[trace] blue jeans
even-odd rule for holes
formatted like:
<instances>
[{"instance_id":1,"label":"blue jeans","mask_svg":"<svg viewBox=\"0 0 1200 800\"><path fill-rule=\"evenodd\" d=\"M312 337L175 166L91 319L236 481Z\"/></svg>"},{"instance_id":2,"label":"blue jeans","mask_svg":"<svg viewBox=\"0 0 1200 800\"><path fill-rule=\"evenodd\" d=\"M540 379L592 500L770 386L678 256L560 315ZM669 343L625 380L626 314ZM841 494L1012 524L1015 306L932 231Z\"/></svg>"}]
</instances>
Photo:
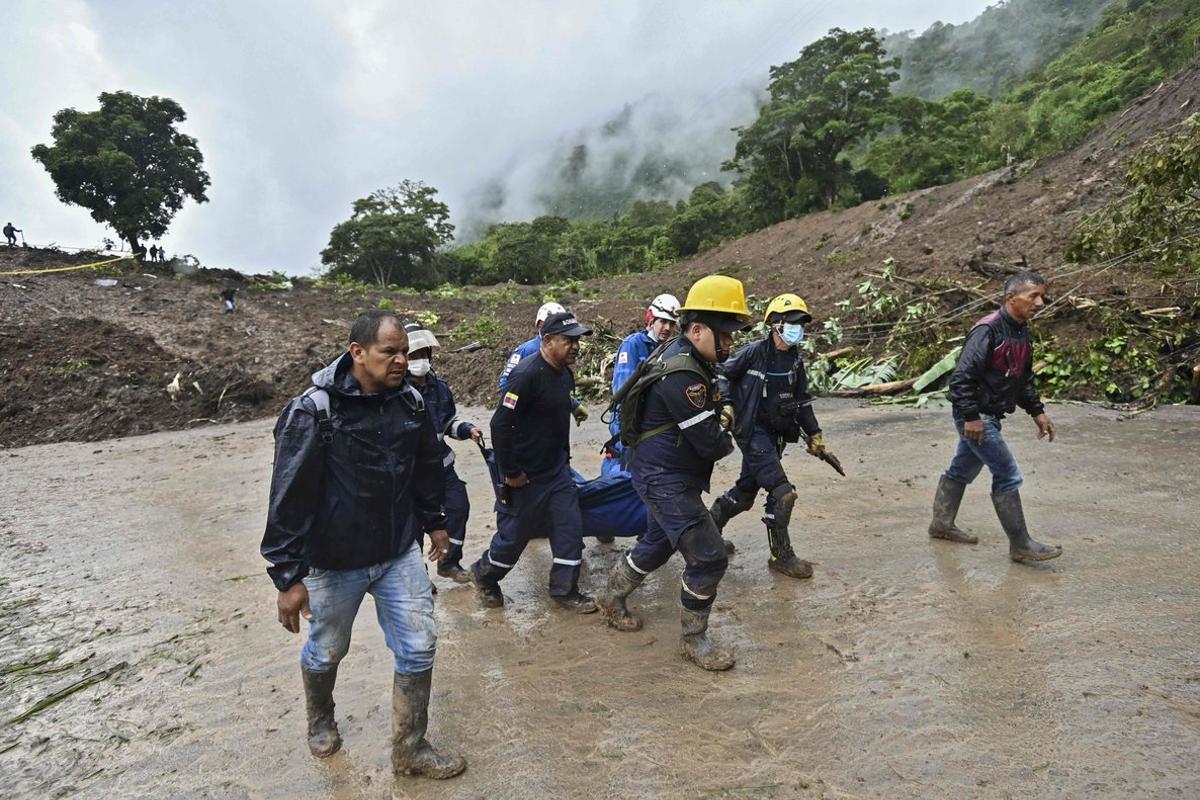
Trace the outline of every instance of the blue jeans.
<instances>
[{"instance_id":1,"label":"blue jeans","mask_svg":"<svg viewBox=\"0 0 1200 800\"><path fill-rule=\"evenodd\" d=\"M369 567L346 570L312 569L303 582L309 593L309 605L313 617L301 655L302 668L311 672L328 672L337 666L349 649L353 624L363 597L369 593L374 597L378 621L384 633L387 645L394 655L394 671L407 674L418 673L432 668L436 646L436 631L431 581L423 563L420 547L415 541L410 549L398 558Z\"/></svg>"},{"instance_id":2,"label":"blue jeans","mask_svg":"<svg viewBox=\"0 0 1200 800\"><path fill-rule=\"evenodd\" d=\"M985 415L981 417L984 426L984 440L981 444L963 437L964 421L958 418L954 420L959 436L958 449L944 474L947 478L965 484L972 483L985 465L992 475L992 494L1002 494L1016 491L1024 482L1014 456L1003 439L1001 421L994 417Z\"/></svg>"}]
</instances>

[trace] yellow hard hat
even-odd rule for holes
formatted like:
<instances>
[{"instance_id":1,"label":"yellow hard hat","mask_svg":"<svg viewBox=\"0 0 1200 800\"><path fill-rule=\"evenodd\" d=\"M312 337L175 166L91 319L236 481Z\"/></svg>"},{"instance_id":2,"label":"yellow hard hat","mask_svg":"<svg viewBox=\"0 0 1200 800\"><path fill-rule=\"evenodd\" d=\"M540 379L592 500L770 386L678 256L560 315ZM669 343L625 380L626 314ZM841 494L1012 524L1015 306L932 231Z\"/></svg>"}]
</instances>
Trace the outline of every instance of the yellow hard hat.
<instances>
[{"instance_id":1,"label":"yellow hard hat","mask_svg":"<svg viewBox=\"0 0 1200 800\"><path fill-rule=\"evenodd\" d=\"M771 300L767 307L764 317L764 324L770 324L770 317L774 314L781 314L784 318L791 317L800 317L796 321L806 323L812 320L805 300L794 293L786 293L777 296Z\"/></svg>"},{"instance_id":2,"label":"yellow hard hat","mask_svg":"<svg viewBox=\"0 0 1200 800\"><path fill-rule=\"evenodd\" d=\"M702 312L732 315L741 327L749 324L750 318L742 283L734 278L721 275L710 275L696 281L689 290L684 305L679 308L680 312Z\"/></svg>"}]
</instances>

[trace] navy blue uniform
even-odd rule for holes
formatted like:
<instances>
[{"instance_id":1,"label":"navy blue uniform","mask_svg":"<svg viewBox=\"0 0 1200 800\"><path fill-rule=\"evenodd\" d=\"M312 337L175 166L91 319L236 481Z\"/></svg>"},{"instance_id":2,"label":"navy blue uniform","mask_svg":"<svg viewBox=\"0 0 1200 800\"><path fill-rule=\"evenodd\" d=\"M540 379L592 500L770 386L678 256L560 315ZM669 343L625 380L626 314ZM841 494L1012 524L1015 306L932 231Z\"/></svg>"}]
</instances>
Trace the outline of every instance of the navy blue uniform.
<instances>
[{"instance_id":1,"label":"navy blue uniform","mask_svg":"<svg viewBox=\"0 0 1200 800\"><path fill-rule=\"evenodd\" d=\"M781 400L794 399L800 402L799 423L802 430L810 436L821 431L813 412L802 355L795 346L781 352L775 345L773 337L769 335L764 339L747 345L722 365L720 382L723 394L733 403L737 420L736 437L743 455L740 475L735 485L726 495L739 512L750 508L760 488L769 493L790 483L780 461L785 445L780 432L774 430L771 418L774 408ZM773 518L774 510L768 508L768 516Z\"/></svg>"},{"instance_id":2,"label":"navy blue uniform","mask_svg":"<svg viewBox=\"0 0 1200 800\"><path fill-rule=\"evenodd\" d=\"M460 479L454 467L455 453L445 441L446 436L458 440L467 440L475 426L458 418L455 401L450 386L431 371L423 385L409 380L420 392L425 404L427 414L434 427L439 443L445 482L445 510L450 547L442 563L459 564L461 560L470 508L465 482Z\"/></svg>"},{"instance_id":3,"label":"navy blue uniform","mask_svg":"<svg viewBox=\"0 0 1200 800\"><path fill-rule=\"evenodd\" d=\"M575 386L570 368L554 369L538 352L521 359L507 378L501 401L491 420L491 433L498 468L503 479L525 474L530 482L519 488L505 486L500 489L502 496L496 505L497 529L488 550L480 560L478 578L498 582L513 568L531 537L548 529L553 559L549 592L553 597L571 595L576 589L582 557L582 524L576 489L569 466L571 396Z\"/></svg>"},{"instance_id":4,"label":"navy blue uniform","mask_svg":"<svg viewBox=\"0 0 1200 800\"><path fill-rule=\"evenodd\" d=\"M611 385L611 390L614 395L635 371L638 365L648 357L660 344L659 340L645 330L632 333L621 342L615 360ZM612 447L612 454L607 454L601 466L601 475L606 477L611 476L624 476L628 474L621 465L622 445L617 441ZM620 420L619 413L613 413L608 427L613 437L618 435L620 428Z\"/></svg>"},{"instance_id":5,"label":"navy blue uniform","mask_svg":"<svg viewBox=\"0 0 1200 800\"><path fill-rule=\"evenodd\" d=\"M634 486L649 511L649 527L628 557L629 564L642 575L661 567L677 549L687 562L682 578L681 601L686 608L699 611L711 606L728 563L721 536L700 494L708 490L714 463L731 452L734 446L731 435L720 426L718 413L716 375L686 337L679 337L659 356L664 360L682 352L692 356L698 370L672 373L647 389L639 430L645 432L666 424L670 427L635 446L630 463Z\"/></svg>"}]
</instances>

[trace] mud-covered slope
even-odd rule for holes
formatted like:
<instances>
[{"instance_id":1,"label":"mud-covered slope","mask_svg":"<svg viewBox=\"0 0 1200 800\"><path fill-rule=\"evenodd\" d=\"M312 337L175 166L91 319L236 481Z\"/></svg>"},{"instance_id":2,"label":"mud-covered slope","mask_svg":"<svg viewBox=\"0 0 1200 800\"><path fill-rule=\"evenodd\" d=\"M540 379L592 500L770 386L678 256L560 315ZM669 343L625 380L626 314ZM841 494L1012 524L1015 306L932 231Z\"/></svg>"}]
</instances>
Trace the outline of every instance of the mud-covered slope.
<instances>
[{"instance_id":1,"label":"mud-covered slope","mask_svg":"<svg viewBox=\"0 0 1200 800\"><path fill-rule=\"evenodd\" d=\"M96 271L0 276L0 447L59 440L87 440L274 414L289 397L305 388L308 374L339 353L355 312L378 303L383 293L318 288L301 281L288 291L247 283L236 314L222 314L215 282L126 267L113 287L96 285ZM858 283L890 260L905 286L962 285L933 299L944 308L997 293L1004 269L1020 262L1049 276L1052 294L1106 297L1166 306L1174 301L1155 274L1131 262L1119 268L1062 267L1064 249L1079 218L1119 190L1123 163L1144 140L1200 109L1200 66L1193 66L1168 81L1096 132L1072 152L1033 165L1021 164L954 184L786 222L724 244L662 272L605 278L563 298L599 333L590 342L584 384L595 384L603 364L602 353L615 349L618 338L638 326L647 299L664 290L683 296L691 280L718 270L738 276L760 300L783 290L802 292L819 320L835 315L852 324L853 314L834 308L837 301L855 296ZM443 346L438 367L465 403L494 403L495 381L509 348L530 335L532 316L544 293L538 286L471 290L458 299L386 295L403 316L432 311ZM87 262L91 257L21 249L0 249L0 273ZM1098 318L1065 305L1040 325L1063 339L1086 339L1100 334ZM493 345L474 352L451 352L480 338ZM167 389L178 372L181 385L173 400ZM869 338L861 334L850 342L869 348Z\"/></svg>"}]
</instances>

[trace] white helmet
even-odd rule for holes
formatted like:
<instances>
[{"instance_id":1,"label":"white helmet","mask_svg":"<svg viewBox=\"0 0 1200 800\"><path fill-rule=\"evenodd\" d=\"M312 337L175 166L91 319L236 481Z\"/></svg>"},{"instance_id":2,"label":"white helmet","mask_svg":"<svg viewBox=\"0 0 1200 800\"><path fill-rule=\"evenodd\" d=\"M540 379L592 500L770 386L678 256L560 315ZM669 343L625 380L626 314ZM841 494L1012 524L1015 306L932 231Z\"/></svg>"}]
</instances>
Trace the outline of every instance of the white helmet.
<instances>
[{"instance_id":1,"label":"white helmet","mask_svg":"<svg viewBox=\"0 0 1200 800\"><path fill-rule=\"evenodd\" d=\"M560 304L555 302L546 302L538 310L536 316L536 324L539 325L545 322L548 317L553 314L566 312L566 308Z\"/></svg>"},{"instance_id":2,"label":"white helmet","mask_svg":"<svg viewBox=\"0 0 1200 800\"><path fill-rule=\"evenodd\" d=\"M407 322L404 327L409 341L408 352L410 354L420 350L428 348L439 347L439 344L434 334L419 323L411 322Z\"/></svg>"},{"instance_id":3,"label":"white helmet","mask_svg":"<svg viewBox=\"0 0 1200 800\"><path fill-rule=\"evenodd\" d=\"M673 294L660 294L653 299L647 310L647 324L654 319L664 319L678 325L680 302Z\"/></svg>"}]
</instances>

